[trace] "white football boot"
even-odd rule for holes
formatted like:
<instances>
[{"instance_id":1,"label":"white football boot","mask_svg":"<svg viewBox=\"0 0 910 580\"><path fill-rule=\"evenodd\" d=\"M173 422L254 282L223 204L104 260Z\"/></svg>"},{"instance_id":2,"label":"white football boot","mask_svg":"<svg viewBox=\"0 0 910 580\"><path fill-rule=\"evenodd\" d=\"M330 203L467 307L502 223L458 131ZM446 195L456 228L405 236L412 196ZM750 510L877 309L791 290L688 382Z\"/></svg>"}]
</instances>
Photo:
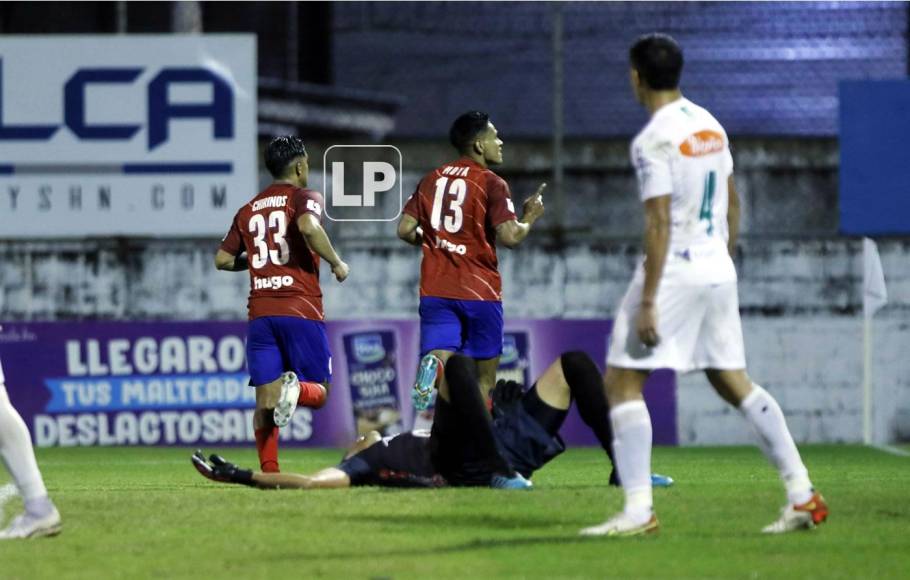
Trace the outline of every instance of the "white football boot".
<instances>
[{"instance_id":1,"label":"white football boot","mask_svg":"<svg viewBox=\"0 0 910 580\"><path fill-rule=\"evenodd\" d=\"M659 522L654 514L651 515L650 519L643 523L636 522L632 519L624 512L620 512L602 524L582 529L579 533L583 536L597 536L626 537L642 535L658 532L659 527Z\"/></svg>"},{"instance_id":2,"label":"white football boot","mask_svg":"<svg viewBox=\"0 0 910 580\"><path fill-rule=\"evenodd\" d=\"M828 507L823 497L816 492L808 502L798 505L789 505L783 509L782 514L779 519L762 529L762 533L777 534L800 530L809 530L826 521L828 514Z\"/></svg>"},{"instance_id":3,"label":"white football boot","mask_svg":"<svg viewBox=\"0 0 910 580\"><path fill-rule=\"evenodd\" d=\"M0 532L0 540L33 538L53 536L59 534L62 530L61 518L56 508L52 508L51 512L44 516L40 517L28 513L24 513L14 518L10 525Z\"/></svg>"},{"instance_id":4,"label":"white football boot","mask_svg":"<svg viewBox=\"0 0 910 580\"><path fill-rule=\"evenodd\" d=\"M297 376L292 372L286 372L281 375L282 383L280 396L273 413L274 423L280 428L285 427L290 421L297 407L300 393L300 385Z\"/></svg>"}]
</instances>

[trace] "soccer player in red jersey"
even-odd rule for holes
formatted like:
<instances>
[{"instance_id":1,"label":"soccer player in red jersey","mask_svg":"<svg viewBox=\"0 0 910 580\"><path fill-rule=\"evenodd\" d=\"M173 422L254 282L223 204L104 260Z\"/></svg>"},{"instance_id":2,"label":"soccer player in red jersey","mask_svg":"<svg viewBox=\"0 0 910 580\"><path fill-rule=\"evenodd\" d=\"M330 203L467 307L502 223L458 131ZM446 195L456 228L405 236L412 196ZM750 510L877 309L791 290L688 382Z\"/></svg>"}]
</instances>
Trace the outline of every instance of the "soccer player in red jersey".
<instances>
[{"instance_id":1,"label":"soccer player in red jersey","mask_svg":"<svg viewBox=\"0 0 910 580\"><path fill-rule=\"evenodd\" d=\"M526 238L535 222L544 212L541 194L545 183L524 203L522 219L517 219L508 184L488 167L502 164L502 141L486 113L471 110L457 118L450 129L450 141L462 156L439 167L426 175L406 204L398 228L398 236L407 243L423 247L420 290L421 353L423 357L413 398L417 409L426 408L436 380L445 380L441 367L454 352L474 358L478 363L480 387L485 395L493 388L503 344L503 315L501 299L501 282L495 245L498 239L505 247L514 248Z\"/></svg>"},{"instance_id":2,"label":"soccer player in red jersey","mask_svg":"<svg viewBox=\"0 0 910 580\"><path fill-rule=\"evenodd\" d=\"M262 472L279 472L277 453L279 428L287 424L298 404L319 409L325 402L331 378L331 355L326 334L319 276L320 257L328 262L338 282L344 282L350 269L338 256L321 224L323 197L319 192L306 188L308 176L308 158L302 139L284 135L273 140L265 151L265 164L275 181L239 210L215 257L215 265L220 270L236 271L249 270L251 280L247 358L251 384L256 386L256 407L253 423Z\"/></svg>"}]
</instances>

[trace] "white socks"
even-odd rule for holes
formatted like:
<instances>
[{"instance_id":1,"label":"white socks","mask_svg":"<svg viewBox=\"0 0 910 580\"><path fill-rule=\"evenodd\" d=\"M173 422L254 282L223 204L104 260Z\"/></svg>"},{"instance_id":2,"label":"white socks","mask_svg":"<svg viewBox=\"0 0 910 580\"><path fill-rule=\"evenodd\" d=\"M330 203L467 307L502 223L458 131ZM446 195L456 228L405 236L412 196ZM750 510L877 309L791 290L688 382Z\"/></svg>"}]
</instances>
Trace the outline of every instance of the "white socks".
<instances>
[{"instance_id":1,"label":"white socks","mask_svg":"<svg viewBox=\"0 0 910 580\"><path fill-rule=\"evenodd\" d=\"M753 384L753 389L741 402L739 409L758 435L761 449L770 462L777 468L786 488L789 502L795 505L805 503L811 499L813 491L811 481L787 426L782 410L774 398L760 386Z\"/></svg>"},{"instance_id":2,"label":"white socks","mask_svg":"<svg viewBox=\"0 0 910 580\"><path fill-rule=\"evenodd\" d=\"M614 436L613 449L617 469L625 494L625 514L637 524L645 523L651 518L653 502L652 498L651 467L652 427L647 408L643 400L635 400L621 403L609 411Z\"/></svg>"},{"instance_id":3,"label":"white socks","mask_svg":"<svg viewBox=\"0 0 910 580\"><path fill-rule=\"evenodd\" d=\"M36 462L29 432L19 413L12 407L4 385L0 381L0 456L16 483L25 502L26 510L30 512L40 512L45 511L50 503L44 483Z\"/></svg>"}]
</instances>

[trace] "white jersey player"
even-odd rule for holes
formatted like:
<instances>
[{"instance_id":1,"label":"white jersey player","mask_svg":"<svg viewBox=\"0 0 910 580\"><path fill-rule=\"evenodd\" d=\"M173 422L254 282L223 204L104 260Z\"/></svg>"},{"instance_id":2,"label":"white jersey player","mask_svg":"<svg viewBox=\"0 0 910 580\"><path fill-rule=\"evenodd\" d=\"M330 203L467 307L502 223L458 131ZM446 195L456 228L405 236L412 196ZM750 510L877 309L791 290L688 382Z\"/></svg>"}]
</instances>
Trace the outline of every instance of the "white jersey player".
<instances>
[{"instance_id":1,"label":"white jersey player","mask_svg":"<svg viewBox=\"0 0 910 580\"><path fill-rule=\"evenodd\" d=\"M656 310L660 315L660 342L651 348L640 341L634 326L641 305L646 276L644 260L638 267L617 315L608 361L612 366L640 369L671 368L681 372L697 369L745 369L745 361L737 302L736 272L728 247L728 177L732 175L732 159L725 131L709 112L681 97L656 111L649 123L632 142L631 155L640 186L642 202L668 197L660 203L669 203L669 242L659 283ZM706 329L698 324L703 319Z\"/></svg>"},{"instance_id":2,"label":"white jersey player","mask_svg":"<svg viewBox=\"0 0 910 580\"><path fill-rule=\"evenodd\" d=\"M670 367L678 372L704 370L714 389L728 402L737 407L759 435L762 450L779 472L787 490L788 504L779 520L763 529L771 534L813 527L827 518L828 509L821 495L815 492L777 402L766 390L752 383L746 372L733 254L739 224L739 203L733 179L733 162L725 130L709 112L683 97L678 86L683 63L682 50L670 36L652 33L637 40L630 50L631 81L636 97L652 117L632 143L631 154L645 211L645 255L617 311L607 362L605 382L613 428L615 462L625 494L625 509L603 524L584 529L583 535L631 536L656 531L659 523L653 511L650 478L652 427L641 389L651 370Z\"/></svg>"},{"instance_id":3,"label":"white jersey player","mask_svg":"<svg viewBox=\"0 0 910 580\"><path fill-rule=\"evenodd\" d=\"M12 405L7 394L2 366L0 366L0 455L11 474L24 501L26 511L14 519L7 528L0 530L0 540L22 538L31 538L56 535L61 531L61 518L54 504L49 498L40 472L37 466L29 433L24 421Z\"/></svg>"}]
</instances>

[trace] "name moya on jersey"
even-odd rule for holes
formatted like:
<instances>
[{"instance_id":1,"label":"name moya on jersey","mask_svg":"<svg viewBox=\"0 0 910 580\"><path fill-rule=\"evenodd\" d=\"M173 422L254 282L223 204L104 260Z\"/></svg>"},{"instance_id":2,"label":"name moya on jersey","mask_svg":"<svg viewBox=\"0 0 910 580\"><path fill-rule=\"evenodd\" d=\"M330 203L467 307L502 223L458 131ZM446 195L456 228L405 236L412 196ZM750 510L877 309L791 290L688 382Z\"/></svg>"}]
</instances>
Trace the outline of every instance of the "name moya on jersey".
<instances>
[{"instance_id":1,"label":"name moya on jersey","mask_svg":"<svg viewBox=\"0 0 910 580\"><path fill-rule=\"evenodd\" d=\"M464 177L468 176L469 167L463 167L447 166L442 170L442 175L449 176Z\"/></svg>"},{"instance_id":2,"label":"name moya on jersey","mask_svg":"<svg viewBox=\"0 0 910 580\"><path fill-rule=\"evenodd\" d=\"M294 281L291 276L272 276L263 278L258 277L254 277L254 288L258 290L263 289L271 289L275 290L292 286Z\"/></svg>"}]
</instances>

